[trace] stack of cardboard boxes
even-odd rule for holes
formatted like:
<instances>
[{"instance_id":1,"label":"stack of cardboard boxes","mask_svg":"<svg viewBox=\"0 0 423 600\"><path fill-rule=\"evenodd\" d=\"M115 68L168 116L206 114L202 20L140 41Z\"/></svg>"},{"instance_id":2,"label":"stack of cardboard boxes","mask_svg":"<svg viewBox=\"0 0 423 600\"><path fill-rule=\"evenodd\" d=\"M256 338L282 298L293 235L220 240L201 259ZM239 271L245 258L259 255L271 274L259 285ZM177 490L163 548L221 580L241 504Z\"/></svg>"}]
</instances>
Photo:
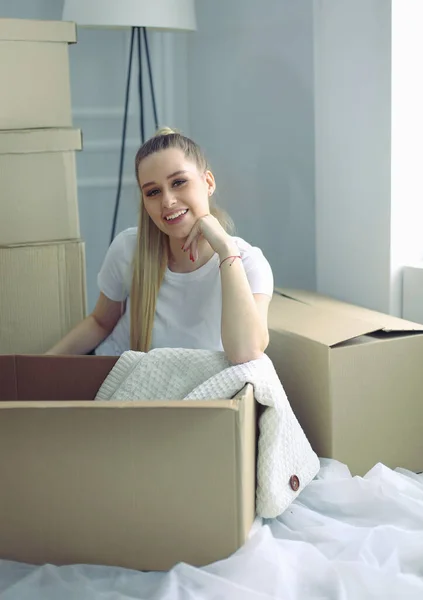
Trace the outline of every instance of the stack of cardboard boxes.
<instances>
[{"instance_id":1,"label":"stack of cardboard boxes","mask_svg":"<svg viewBox=\"0 0 423 600\"><path fill-rule=\"evenodd\" d=\"M68 45L77 41L75 24L65 22L0 19L0 79L2 86L0 99L0 354L20 353L24 354L43 353L86 315L85 263L84 245L80 238L75 159L75 152L82 149L81 131L72 128L72 123Z\"/></svg>"}]
</instances>

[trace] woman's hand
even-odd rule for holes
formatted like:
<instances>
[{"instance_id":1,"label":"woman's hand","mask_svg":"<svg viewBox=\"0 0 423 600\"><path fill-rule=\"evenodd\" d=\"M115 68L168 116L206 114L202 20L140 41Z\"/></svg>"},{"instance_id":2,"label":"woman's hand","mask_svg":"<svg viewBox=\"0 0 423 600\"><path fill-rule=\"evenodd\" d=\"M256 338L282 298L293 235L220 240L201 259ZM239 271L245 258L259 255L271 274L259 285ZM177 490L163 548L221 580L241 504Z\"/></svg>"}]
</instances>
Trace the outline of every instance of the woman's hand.
<instances>
[{"instance_id":1,"label":"woman's hand","mask_svg":"<svg viewBox=\"0 0 423 600\"><path fill-rule=\"evenodd\" d=\"M238 254L239 252L231 238L221 225L217 218L210 214L207 214L197 220L186 240L182 248L185 251L190 250L191 259L195 262L198 258L198 242L202 236L210 245L215 252L222 258L224 258L232 253Z\"/></svg>"}]
</instances>

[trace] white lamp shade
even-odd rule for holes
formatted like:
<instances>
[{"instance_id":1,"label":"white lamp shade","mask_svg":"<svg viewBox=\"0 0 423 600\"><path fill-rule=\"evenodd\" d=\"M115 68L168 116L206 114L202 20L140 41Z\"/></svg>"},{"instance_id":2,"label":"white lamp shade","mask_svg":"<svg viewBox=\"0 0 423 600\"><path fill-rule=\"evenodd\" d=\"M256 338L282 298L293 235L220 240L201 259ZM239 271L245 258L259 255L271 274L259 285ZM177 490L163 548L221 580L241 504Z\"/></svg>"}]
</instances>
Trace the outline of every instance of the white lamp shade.
<instances>
[{"instance_id":1,"label":"white lamp shade","mask_svg":"<svg viewBox=\"0 0 423 600\"><path fill-rule=\"evenodd\" d=\"M76 22L79 26L102 27L129 27L136 26L168 30L196 30L196 24L194 0L64 0L63 20Z\"/></svg>"}]
</instances>

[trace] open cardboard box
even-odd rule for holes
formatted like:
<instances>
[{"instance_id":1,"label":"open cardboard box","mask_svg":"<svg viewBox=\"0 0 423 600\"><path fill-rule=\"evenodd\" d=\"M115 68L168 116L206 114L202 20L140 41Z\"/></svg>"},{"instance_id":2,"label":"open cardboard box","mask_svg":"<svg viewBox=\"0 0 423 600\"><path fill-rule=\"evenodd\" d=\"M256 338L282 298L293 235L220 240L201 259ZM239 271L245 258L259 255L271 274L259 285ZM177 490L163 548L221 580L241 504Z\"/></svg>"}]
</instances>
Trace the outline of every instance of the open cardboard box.
<instances>
[{"instance_id":1,"label":"open cardboard box","mask_svg":"<svg viewBox=\"0 0 423 600\"><path fill-rule=\"evenodd\" d=\"M0 558L36 564L96 563L145 570L166 570L181 561L200 566L229 556L244 543L254 522L255 510L256 411L252 388L249 384L232 400L145 402L92 402L99 387L115 363L117 358L101 357L0 356Z\"/></svg>"},{"instance_id":2,"label":"open cardboard box","mask_svg":"<svg viewBox=\"0 0 423 600\"><path fill-rule=\"evenodd\" d=\"M274 364L292 407L314 450L321 457L330 457L347 464L353 474L363 475L376 464L380 462L391 468L402 467L418 472L423 470L423 325L352 305L311 292L297 290L281 289L275 292L269 311L270 343L267 352Z\"/></svg>"}]
</instances>

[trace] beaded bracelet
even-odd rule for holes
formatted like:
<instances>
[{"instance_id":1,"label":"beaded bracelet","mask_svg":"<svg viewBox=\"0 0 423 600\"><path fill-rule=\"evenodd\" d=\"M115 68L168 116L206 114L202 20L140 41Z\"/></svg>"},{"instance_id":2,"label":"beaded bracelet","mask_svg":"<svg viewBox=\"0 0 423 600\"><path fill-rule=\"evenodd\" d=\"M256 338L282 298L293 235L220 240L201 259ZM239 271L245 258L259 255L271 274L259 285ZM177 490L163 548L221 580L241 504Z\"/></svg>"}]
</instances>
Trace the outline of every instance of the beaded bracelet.
<instances>
[{"instance_id":1,"label":"beaded bracelet","mask_svg":"<svg viewBox=\"0 0 423 600\"><path fill-rule=\"evenodd\" d=\"M232 265L235 260L235 259L240 258L241 260L241 256L239 255L235 255L233 256L229 256L222 260L219 266L220 269L222 265L226 260L232 259L232 262L230 264L231 267Z\"/></svg>"}]
</instances>

